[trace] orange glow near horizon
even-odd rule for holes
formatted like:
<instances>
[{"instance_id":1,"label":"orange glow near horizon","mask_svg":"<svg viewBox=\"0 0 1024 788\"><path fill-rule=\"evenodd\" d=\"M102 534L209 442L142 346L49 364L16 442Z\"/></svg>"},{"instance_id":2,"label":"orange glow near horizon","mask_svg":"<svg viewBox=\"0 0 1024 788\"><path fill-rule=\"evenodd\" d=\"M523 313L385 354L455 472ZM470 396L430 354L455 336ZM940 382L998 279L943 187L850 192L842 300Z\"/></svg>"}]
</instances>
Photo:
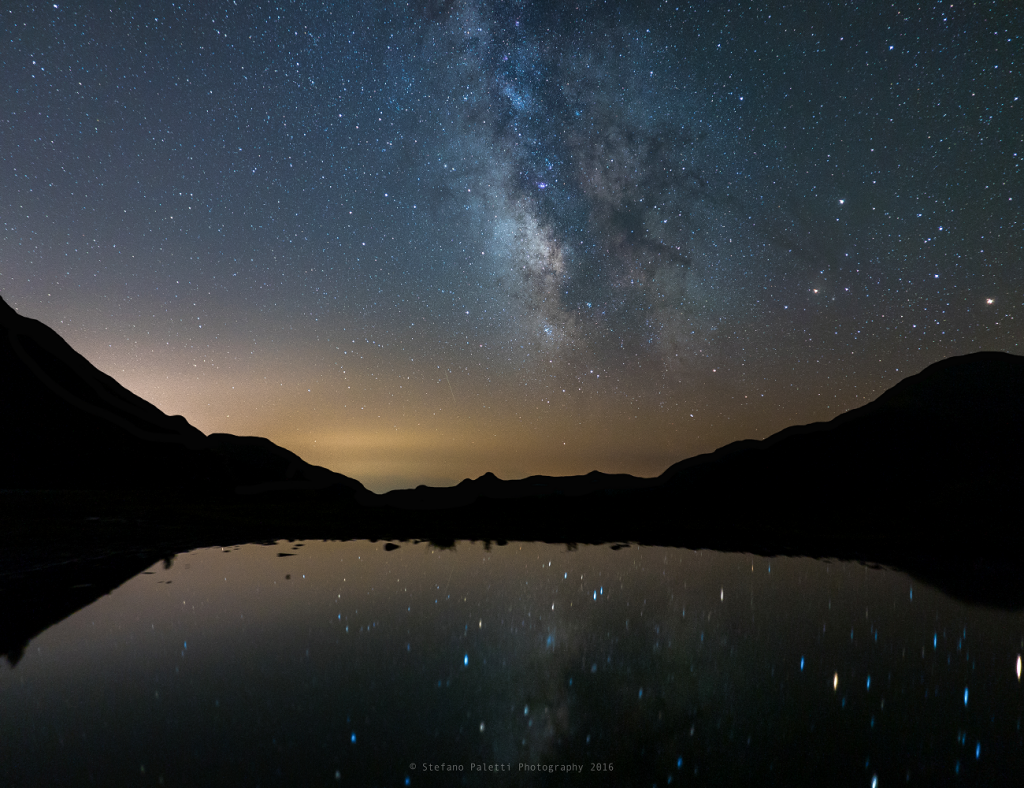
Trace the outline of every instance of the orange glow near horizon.
<instances>
[{"instance_id":1,"label":"orange glow near horizon","mask_svg":"<svg viewBox=\"0 0 1024 788\"><path fill-rule=\"evenodd\" d=\"M204 433L224 432L265 437L307 461L354 478L375 492L426 485L447 486L491 472L503 479L584 474L594 470L655 477L675 462L742 437L742 421L716 429L699 428L689 416L644 413L623 422L609 410L567 396L565 402L532 401L528 393L515 400L487 385L478 389L462 378L446 381L408 375L399 388L368 374L318 374L316 363L294 357L273 359L267 367L277 376L259 374L245 364L231 361L199 370L171 355L151 359L115 358L101 366L127 388L171 415L181 414Z\"/></svg>"},{"instance_id":2,"label":"orange glow near horizon","mask_svg":"<svg viewBox=\"0 0 1024 788\"><path fill-rule=\"evenodd\" d=\"M96 366L169 415L181 415L205 434L218 432L265 437L310 462L355 479L376 493L419 486L449 486L490 472L505 480L537 475L566 476L596 471L656 477L674 463L741 439L762 438L792 424L827 419L864 402L859 392L847 393L845 406L807 391L794 394L782 380L779 391L751 398L731 396L713 380L678 372L691 398L651 404L643 379L627 377L616 380L578 375L568 365L552 366L550 376L559 385L542 388L505 374L482 375L387 354L357 356L342 363L315 350L288 351L284 343L242 353L246 341L225 336L221 345L196 362L194 348L139 348L132 344L108 344L95 335L71 343ZM709 402L729 404L722 412L711 414Z\"/></svg>"}]
</instances>

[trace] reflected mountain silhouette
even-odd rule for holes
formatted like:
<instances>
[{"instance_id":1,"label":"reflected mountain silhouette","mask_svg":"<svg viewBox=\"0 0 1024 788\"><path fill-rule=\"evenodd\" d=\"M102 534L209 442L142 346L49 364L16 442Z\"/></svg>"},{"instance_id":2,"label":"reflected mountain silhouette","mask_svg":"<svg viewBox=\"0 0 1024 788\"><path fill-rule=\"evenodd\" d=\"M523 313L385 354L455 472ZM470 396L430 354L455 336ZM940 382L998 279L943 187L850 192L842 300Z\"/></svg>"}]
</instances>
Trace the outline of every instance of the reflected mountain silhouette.
<instances>
[{"instance_id":1,"label":"reflected mountain silhouette","mask_svg":"<svg viewBox=\"0 0 1024 788\"><path fill-rule=\"evenodd\" d=\"M1018 493L1024 467L1024 357L984 351L943 360L904 380L868 404L826 422L788 428L764 440L735 442L714 452L677 463L653 480L595 472L582 476L504 481L489 473L449 488L420 488L375 495L351 478L313 465L264 438L201 433L180 416L168 416L95 368L46 325L22 316L0 299L3 449L0 455L0 505L3 509L0 560L0 648L13 662L31 637L163 557L198 547L284 539L429 539L441 545L470 540L608 544L636 543L856 560L898 567L968 602L1024 608Z\"/></svg>"},{"instance_id":2,"label":"reflected mountain silhouette","mask_svg":"<svg viewBox=\"0 0 1024 788\"><path fill-rule=\"evenodd\" d=\"M60 562L27 566L12 571L9 563L0 569L0 651L12 668L17 665L31 640L52 626L86 607L161 560L168 568L174 556L165 550L172 549L182 553L206 547L224 546L222 541L197 539L154 548L124 543L100 551L96 550ZM917 562L904 558L903 565L891 567L906 572L917 581L936 588L953 598L970 604L1014 610L1024 609L1024 586L1021 582L1021 565L1018 559L982 561L938 560L931 558ZM398 549L399 545L385 541L380 548L386 552ZM498 548L509 545L506 540L489 543ZM454 543L442 542L439 547L455 547ZM608 545L613 550L621 547L621 543ZM277 553L281 558L295 554Z\"/></svg>"},{"instance_id":3,"label":"reflected mountain silhouette","mask_svg":"<svg viewBox=\"0 0 1024 788\"><path fill-rule=\"evenodd\" d=\"M50 627L91 604L128 580L149 568L160 556L144 553L99 556L91 560L74 560L6 575L0 574L0 599L4 600L0 608L0 655L4 655L13 668L21 658L30 640Z\"/></svg>"}]
</instances>

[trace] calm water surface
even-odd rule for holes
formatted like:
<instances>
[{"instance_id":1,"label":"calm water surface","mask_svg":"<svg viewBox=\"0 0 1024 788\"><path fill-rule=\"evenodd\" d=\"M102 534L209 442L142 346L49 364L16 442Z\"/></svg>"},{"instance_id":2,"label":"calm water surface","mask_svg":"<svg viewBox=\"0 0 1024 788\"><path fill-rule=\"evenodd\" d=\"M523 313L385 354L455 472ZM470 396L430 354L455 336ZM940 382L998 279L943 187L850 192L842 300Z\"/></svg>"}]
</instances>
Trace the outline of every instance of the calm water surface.
<instances>
[{"instance_id":1,"label":"calm water surface","mask_svg":"<svg viewBox=\"0 0 1024 788\"><path fill-rule=\"evenodd\" d=\"M72 785L608 785L819 784L864 786L1013 784L1024 773L1023 698L1018 659L1024 648L1024 614L969 607L901 573L850 564L658 548L516 544L491 548L464 542L449 550L408 542L395 551L367 542L284 543L198 550L152 568L34 639L17 667L0 669L0 786Z\"/></svg>"}]
</instances>

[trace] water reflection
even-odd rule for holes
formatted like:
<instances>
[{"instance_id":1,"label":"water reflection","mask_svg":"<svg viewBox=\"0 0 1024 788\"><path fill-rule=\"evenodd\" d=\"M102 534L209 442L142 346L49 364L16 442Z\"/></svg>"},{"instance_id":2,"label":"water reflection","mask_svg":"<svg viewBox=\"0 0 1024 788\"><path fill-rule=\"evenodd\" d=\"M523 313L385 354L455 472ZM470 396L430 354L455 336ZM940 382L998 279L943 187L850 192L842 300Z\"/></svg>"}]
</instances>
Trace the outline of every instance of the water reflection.
<instances>
[{"instance_id":1,"label":"water reflection","mask_svg":"<svg viewBox=\"0 0 1024 788\"><path fill-rule=\"evenodd\" d=\"M447 550L423 543L285 542L193 551L153 566L32 640L16 668L0 674L0 784L368 784L768 784L993 782L1019 772L1022 762L1020 655L1024 646L1024 614L967 606L902 573L803 558L769 558L665 548L512 544L500 547L461 543Z\"/></svg>"}]
</instances>

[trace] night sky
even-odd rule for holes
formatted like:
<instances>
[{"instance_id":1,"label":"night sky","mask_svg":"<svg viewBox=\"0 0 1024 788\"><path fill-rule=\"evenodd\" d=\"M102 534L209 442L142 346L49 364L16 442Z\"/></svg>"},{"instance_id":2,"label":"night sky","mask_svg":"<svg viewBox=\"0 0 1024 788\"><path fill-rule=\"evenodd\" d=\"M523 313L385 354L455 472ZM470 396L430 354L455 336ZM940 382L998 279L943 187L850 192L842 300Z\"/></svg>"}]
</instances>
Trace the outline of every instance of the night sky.
<instances>
[{"instance_id":1,"label":"night sky","mask_svg":"<svg viewBox=\"0 0 1024 788\"><path fill-rule=\"evenodd\" d=\"M833 418L941 358L981 350L1022 351L1024 287L1021 162L1024 157L1024 17L1017 2L710 3L238 2L214 3L3 3L0 17L0 294L22 314L46 322L95 365L168 413L181 413L203 431L261 435L378 490L454 482L492 470L502 478L601 471L656 475L673 462L739 438L764 437L790 424Z\"/></svg>"}]
</instances>

